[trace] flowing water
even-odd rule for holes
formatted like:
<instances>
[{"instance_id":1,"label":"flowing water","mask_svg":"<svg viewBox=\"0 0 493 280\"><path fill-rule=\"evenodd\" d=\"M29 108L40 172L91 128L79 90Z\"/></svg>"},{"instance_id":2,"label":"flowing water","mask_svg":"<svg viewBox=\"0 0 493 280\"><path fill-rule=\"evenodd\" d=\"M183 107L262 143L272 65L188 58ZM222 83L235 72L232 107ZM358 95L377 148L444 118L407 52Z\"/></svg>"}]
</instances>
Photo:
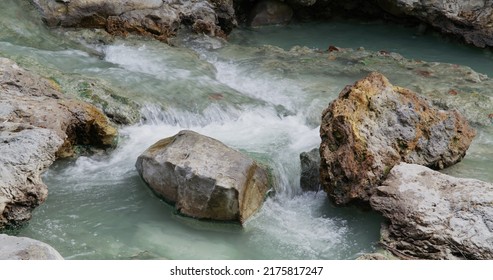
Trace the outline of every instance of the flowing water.
<instances>
[{"instance_id":1,"label":"flowing water","mask_svg":"<svg viewBox=\"0 0 493 280\"><path fill-rule=\"evenodd\" d=\"M301 193L299 185L300 169L299 154L319 145L318 126L320 113L345 85L354 82L358 75L329 76L322 68L305 74L278 51L260 50L256 47L268 44L288 49L297 44L324 50L329 44L345 47L396 51L410 58L465 64L480 72L493 74L491 53L455 44L433 35L415 35L417 30L380 23L362 24L354 22L318 23L235 31L227 44L203 37L182 39L179 47L170 47L158 42L135 38L112 41L107 45L77 42L58 32L45 28L28 1L3 0L0 4L0 55L13 59L22 66L46 76L60 79L95 79L109 86L123 96L144 105L141 112L145 120L138 124L121 128L118 148L108 154L58 161L44 174L44 181L49 187L49 197L45 203L34 211L32 220L16 233L50 243L67 259L348 259L376 250L381 220L378 214L350 208L334 208L322 192ZM155 197L140 179L134 167L136 157L157 140L172 135L183 129L191 129L219 140L246 153L271 168L277 183L277 195L266 200L259 213L249 220L243 228L236 224L204 222L177 215L172 207ZM463 162L445 172L492 181L493 135L491 129L480 128L478 136Z\"/></svg>"}]
</instances>

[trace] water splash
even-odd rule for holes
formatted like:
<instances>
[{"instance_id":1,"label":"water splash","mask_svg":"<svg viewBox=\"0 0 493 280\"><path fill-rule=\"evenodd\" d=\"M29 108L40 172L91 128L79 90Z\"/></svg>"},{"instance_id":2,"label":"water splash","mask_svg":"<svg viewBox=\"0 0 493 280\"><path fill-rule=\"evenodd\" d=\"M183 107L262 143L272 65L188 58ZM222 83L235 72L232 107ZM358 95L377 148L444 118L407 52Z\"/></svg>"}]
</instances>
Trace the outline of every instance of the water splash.
<instances>
[{"instance_id":1,"label":"water splash","mask_svg":"<svg viewBox=\"0 0 493 280\"><path fill-rule=\"evenodd\" d=\"M146 104L142 107L141 114L143 119L142 124L150 124L154 125L165 124L179 126L185 128L204 126L213 123L217 123L222 124L233 121L239 118L241 112L239 109L229 106L221 106L217 104L211 104L204 109L200 114L181 110L174 108L168 108L164 109L160 106L153 104Z\"/></svg>"},{"instance_id":2,"label":"water splash","mask_svg":"<svg viewBox=\"0 0 493 280\"><path fill-rule=\"evenodd\" d=\"M254 232L250 238L251 242L255 243L260 247L265 255L270 250L283 252L281 256L284 259L336 259L345 258L347 247L347 241L345 238L350 231L345 221L341 219L324 217L319 209L325 206L327 198L323 193L313 193L309 192L289 199L273 199L267 200L259 213L246 223L245 230ZM270 238L266 240L263 236L269 236Z\"/></svg>"}]
</instances>

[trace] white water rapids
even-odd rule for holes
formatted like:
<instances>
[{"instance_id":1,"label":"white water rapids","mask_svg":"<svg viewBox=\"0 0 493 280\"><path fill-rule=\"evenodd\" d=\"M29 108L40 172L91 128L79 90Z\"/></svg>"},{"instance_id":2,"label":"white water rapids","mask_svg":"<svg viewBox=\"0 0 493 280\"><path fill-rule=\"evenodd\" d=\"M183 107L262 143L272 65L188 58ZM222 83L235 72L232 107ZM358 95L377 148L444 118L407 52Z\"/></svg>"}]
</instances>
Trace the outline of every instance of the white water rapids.
<instances>
[{"instance_id":1,"label":"white water rapids","mask_svg":"<svg viewBox=\"0 0 493 280\"><path fill-rule=\"evenodd\" d=\"M432 36L417 37L408 29L381 24L363 26L352 23L312 24L254 30L240 30L232 34L229 44L223 45L207 38L191 40L182 47L171 47L159 42L133 38L117 40L106 45L74 41L44 27L39 18L24 2L8 0L0 4L0 24L9 28L0 29L0 56L9 57L28 69L68 81L88 78L100 80L121 95L144 105L142 111L144 119L138 124L120 128L119 146L109 154L59 161L44 174L44 181L49 187L48 201L34 211L32 221L15 233L43 241L53 246L68 259L353 259L364 253L373 252L378 241L381 218L378 214L347 208L332 207L324 192L301 193L299 185L300 173L299 154L318 146L320 142L318 122L322 111L344 86L354 82L357 76L329 76L324 68L306 72L274 50L258 57L254 46L266 43L288 48L297 43L323 49L330 44L355 48L363 46L377 50L385 46L410 57L465 63L469 62L478 70L491 70L491 54L446 43ZM157 140L173 135L183 129L190 129L219 140L247 154L269 167L277 182L276 196L267 199L259 212L242 229L239 225L199 221L177 215L173 208L156 197L140 179L134 166L136 157ZM481 131L464 161L447 172L491 181L492 132L486 129Z\"/></svg>"}]
</instances>

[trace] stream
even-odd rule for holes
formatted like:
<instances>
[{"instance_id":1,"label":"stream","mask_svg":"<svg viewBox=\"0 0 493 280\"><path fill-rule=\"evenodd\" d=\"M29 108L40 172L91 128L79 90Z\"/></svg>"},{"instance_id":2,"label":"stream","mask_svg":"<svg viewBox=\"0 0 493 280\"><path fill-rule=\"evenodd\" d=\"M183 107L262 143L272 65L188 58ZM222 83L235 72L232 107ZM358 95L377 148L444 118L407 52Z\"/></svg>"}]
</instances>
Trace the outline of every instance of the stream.
<instances>
[{"instance_id":1,"label":"stream","mask_svg":"<svg viewBox=\"0 0 493 280\"><path fill-rule=\"evenodd\" d=\"M465 65L490 77L493 73L493 55L489 52L451 42L431 33L418 34L417 29L376 22L365 23L344 21L234 30L227 42L200 36L180 37L175 47L143 38L116 39L104 44L72 37L62 32L45 28L33 7L25 1L3 0L0 4L0 56L11 58L24 67L47 77L56 77L63 86L84 79L97 80L122 96L143 105L141 109L143 120L136 124L121 127L118 147L109 153L57 161L42 177L49 189L48 200L33 212L32 220L14 233L40 240L53 246L67 259L354 259L362 254L374 252L377 248L381 218L379 214L350 207L337 208L330 203L323 191L301 193L299 154L320 145L319 120L322 111L344 87L362 77L363 73L331 75L323 68L303 69L284 53L296 46L325 50L331 45L346 48L396 52L407 58ZM190 129L217 139L268 166L276 180L276 196L267 199L259 212L242 227L236 224L194 220L177 214L173 207L158 199L141 180L134 166L137 157L148 147L160 139L174 135L182 129ZM457 176L470 177L493 182L493 133L491 126L478 128L478 134L465 159L445 172Z\"/></svg>"}]
</instances>

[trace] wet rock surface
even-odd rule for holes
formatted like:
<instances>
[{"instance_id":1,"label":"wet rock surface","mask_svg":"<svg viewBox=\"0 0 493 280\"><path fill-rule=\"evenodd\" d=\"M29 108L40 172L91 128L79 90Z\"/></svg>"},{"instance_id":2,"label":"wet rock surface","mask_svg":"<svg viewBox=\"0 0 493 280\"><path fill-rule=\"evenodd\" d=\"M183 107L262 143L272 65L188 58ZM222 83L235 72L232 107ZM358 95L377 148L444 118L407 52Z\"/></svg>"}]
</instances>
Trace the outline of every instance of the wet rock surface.
<instances>
[{"instance_id":1,"label":"wet rock surface","mask_svg":"<svg viewBox=\"0 0 493 280\"><path fill-rule=\"evenodd\" d=\"M35 240L30 238L22 237L9 236L4 234L0 234L0 260L63 260L63 257L51 246L40 241Z\"/></svg>"},{"instance_id":2,"label":"wet rock surface","mask_svg":"<svg viewBox=\"0 0 493 280\"><path fill-rule=\"evenodd\" d=\"M136 168L143 179L156 194L169 202L174 203L177 210L182 214L196 218L226 221L239 221L243 223L261 206L269 188L268 175L256 162L237 151L230 148L216 140L191 131L182 131L174 136L159 141L150 147L137 159Z\"/></svg>"},{"instance_id":3,"label":"wet rock surface","mask_svg":"<svg viewBox=\"0 0 493 280\"><path fill-rule=\"evenodd\" d=\"M130 33L149 36L162 40L166 40L177 32L182 24L187 25L198 33L203 33L214 36L222 36L231 31L236 24L233 6L233 1L228 0L222 1L214 1L200 0L186 1L138 0L127 1L99 0L59 1L51 0L33 0L35 4L41 12L46 23L50 26L103 28L111 34L124 36Z\"/></svg>"},{"instance_id":4,"label":"wet rock surface","mask_svg":"<svg viewBox=\"0 0 493 280\"><path fill-rule=\"evenodd\" d=\"M101 149L112 147L115 143L116 129L110 125L106 117L93 106L79 101L65 98L57 89L56 84L48 80L33 74L21 68L11 60L0 58L0 155L0 221L0 229L9 226L16 226L30 219L32 210L43 202L47 196L47 188L40 178L41 173L58 157L64 157L73 156L80 147L93 147Z\"/></svg>"},{"instance_id":5,"label":"wet rock surface","mask_svg":"<svg viewBox=\"0 0 493 280\"><path fill-rule=\"evenodd\" d=\"M303 191L320 191L320 171L319 173L320 165L320 154L318 148L315 148L308 152L304 152L300 154L301 170L300 182L300 186Z\"/></svg>"},{"instance_id":6,"label":"wet rock surface","mask_svg":"<svg viewBox=\"0 0 493 280\"><path fill-rule=\"evenodd\" d=\"M493 259L493 242L492 238L493 224L491 218L493 214L493 184L473 179L455 178L419 165L401 163L393 168L384 182L376 190L370 201L372 208L382 213L389 221L382 227L382 243L389 250L401 258L438 259Z\"/></svg>"},{"instance_id":7,"label":"wet rock surface","mask_svg":"<svg viewBox=\"0 0 493 280\"><path fill-rule=\"evenodd\" d=\"M476 132L468 124L465 118L457 111L443 111L433 107L428 102L409 90L393 85L381 74L375 72L351 86L347 86L322 114L320 133L322 141L320 148L321 160L321 185L337 205L353 202L367 202L376 187L381 183L392 167L402 161L442 169L459 161L463 158Z\"/></svg>"}]
</instances>

